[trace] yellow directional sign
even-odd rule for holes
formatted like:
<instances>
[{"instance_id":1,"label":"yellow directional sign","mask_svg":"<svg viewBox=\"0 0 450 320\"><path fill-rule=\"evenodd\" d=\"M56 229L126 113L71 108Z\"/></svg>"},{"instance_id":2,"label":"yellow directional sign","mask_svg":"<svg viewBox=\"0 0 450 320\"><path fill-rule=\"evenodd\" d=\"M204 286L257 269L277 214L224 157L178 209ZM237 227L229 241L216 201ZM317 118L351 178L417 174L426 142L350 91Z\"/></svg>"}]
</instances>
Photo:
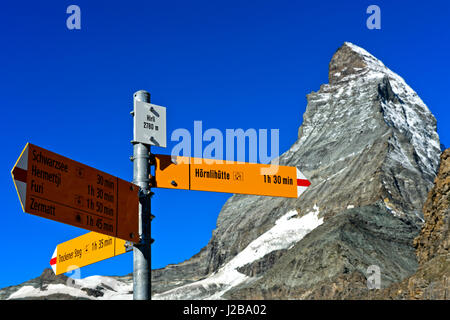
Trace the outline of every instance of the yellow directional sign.
<instances>
[{"instance_id":1,"label":"yellow directional sign","mask_svg":"<svg viewBox=\"0 0 450 320\"><path fill-rule=\"evenodd\" d=\"M252 163L219 161L209 159L195 158L165 155L155 155L156 164L155 171L156 187L163 188L220 192L257 195L281 197L298 198L306 189L311 184L299 170L297 167L283 166L276 166L276 170L272 170L274 165Z\"/></svg>"},{"instance_id":2,"label":"yellow directional sign","mask_svg":"<svg viewBox=\"0 0 450 320\"><path fill-rule=\"evenodd\" d=\"M63 243L57 245L50 262L51 267L56 275L68 272L75 269L117 256L126 252L132 248L131 246L126 246L126 241L121 239L94 232L91 232Z\"/></svg>"},{"instance_id":3,"label":"yellow directional sign","mask_svg":"<svg viewBox=\"0 0 450 320\"><path fill-rule=\"evenodd\" d=\"M131 183L83 164L31 144L27 143L25 147L11 172L23 210L28 213L74 226L135 242L139 242L138 217L138 195L139 187Z\"/></svg>"}]
</instances>

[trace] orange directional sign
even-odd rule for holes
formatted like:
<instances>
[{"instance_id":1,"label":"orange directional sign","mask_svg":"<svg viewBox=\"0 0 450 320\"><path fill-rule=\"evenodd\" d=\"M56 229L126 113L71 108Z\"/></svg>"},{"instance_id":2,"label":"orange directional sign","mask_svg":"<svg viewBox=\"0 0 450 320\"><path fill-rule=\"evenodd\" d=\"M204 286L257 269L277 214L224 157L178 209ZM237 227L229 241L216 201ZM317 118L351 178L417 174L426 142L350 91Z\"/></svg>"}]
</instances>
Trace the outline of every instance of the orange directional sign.
<instances>
[{"instance_id":1,"label":"orange directional sign","mask_svg":"<svg viewBox=\"0 0 450 320\"><path fill-rule=\"evenodd\" d=\"M68 272L78 268L117 256L131 250L131 247L126 246L126 241L121 239L94 232L91 232L63 243L57 245L50 262L51 267L56 275Z\"/></svg>"},{"instance_id":2,"label":"orange directional sign","mask_svg":"<svg viewBox=\"0 0 450 320\"><path fill-rule=\"evenodd\" d=\"M229 163L225 161L218 163L214 160L208 159L181 157L172 157L169 155L155 155L156 163L155 173L156 187L162 188L179 189L233 193L295 198L299 197L306 189L311 184L300 171L295 167L283 166L277 166L275 171L270 169L275 167L268 164L262 164L238 162Z\"/></svg>"},{"instance_id":3,"label":"orange directional sign","mask_svg":"<svg viewBox=\"0 0 450 320\"><path fill-rule=\"evenodd\" d=\"M134 242L139 242L138 225L138 186L83 164L31 144L27 143L12 171L13 178L23 210L28 213L92 231Z\"/></svg>"}]
</instances>

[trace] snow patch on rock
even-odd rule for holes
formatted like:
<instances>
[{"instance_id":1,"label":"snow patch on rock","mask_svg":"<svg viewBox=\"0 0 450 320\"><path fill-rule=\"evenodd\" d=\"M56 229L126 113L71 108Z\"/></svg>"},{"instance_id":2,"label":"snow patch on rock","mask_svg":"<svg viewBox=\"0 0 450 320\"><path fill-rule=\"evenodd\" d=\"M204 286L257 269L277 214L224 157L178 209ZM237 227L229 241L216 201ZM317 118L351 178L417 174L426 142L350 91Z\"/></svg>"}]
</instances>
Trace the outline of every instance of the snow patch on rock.
<instances>
[{"instance_id":1,"label":"snow patch on rock","mask_svg":"<svg viewBox=\"0 0 450 320\"><path fill-rule=\"evenodd\" d=\"M323 218L319 218L319 207L315 205L314 210L299 218L296 210L291 210L277 220L274 226L269 230L254 240L243 250L227 263L218 270L206 278L197 282L179 287L153 296L153 299L169 300L178 299L220 299L225 292L242 283L254 281L256 278L249 277L237 271L238 268L253 262L263 257L273 251L290 248L303 238L307 234L323 223Z\"/></svg>"}]
</instances>

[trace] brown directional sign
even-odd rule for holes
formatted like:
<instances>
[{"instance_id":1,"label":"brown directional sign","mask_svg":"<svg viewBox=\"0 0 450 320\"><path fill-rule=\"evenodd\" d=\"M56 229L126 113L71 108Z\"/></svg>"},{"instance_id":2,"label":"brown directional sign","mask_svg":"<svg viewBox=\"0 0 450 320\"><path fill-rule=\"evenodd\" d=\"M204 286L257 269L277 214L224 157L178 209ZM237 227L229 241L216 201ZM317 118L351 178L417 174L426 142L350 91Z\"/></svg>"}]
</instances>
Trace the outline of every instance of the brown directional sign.
<instances>
[{"instance_id":1,"label":"brown directional sign","mask_svg":"<svg viewBox=\"0 0 450 320\"><path fill-rule=\"evenodd\" d=\"M192 190L247 194L279 197L296 198L307 189L310 183L297 167L285 166L272 166L268 164L262 164L252 163L219 161L208 159L186 157L165 155L155 155L156 162L155 173L156 187L163 188Z\"/></svg>"},{"instance_id":2,"label":"brown directional sign","mask_svg":"<svg viewBox=\"0 0 450 320\"><path fill-rule=\"evenodd\" d=\"M27 143L12 171L13 178L23 210L28 213L92 231L134 242L139 242L138 225L138 208L139 200L138 195L139 187L133 184L83 164L31 144Z\"/></svg>"}]
</instances>

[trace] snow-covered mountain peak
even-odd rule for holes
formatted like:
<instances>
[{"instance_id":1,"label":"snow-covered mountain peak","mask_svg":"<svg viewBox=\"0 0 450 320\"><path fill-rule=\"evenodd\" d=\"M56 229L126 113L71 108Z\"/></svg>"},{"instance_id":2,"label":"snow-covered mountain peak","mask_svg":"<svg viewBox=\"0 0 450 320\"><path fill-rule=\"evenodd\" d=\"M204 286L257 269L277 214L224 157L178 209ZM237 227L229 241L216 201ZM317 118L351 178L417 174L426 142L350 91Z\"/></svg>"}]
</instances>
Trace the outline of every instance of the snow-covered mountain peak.
<instances>
[{"instance_id":1,"label":"snow-covered mountain peak","mask_svg":"<svg viewBox=\"0 0 450 320\"><path fill-rule=\"evenodd\" d=\"M365 49L354 44L350 42L344 42L343 47L347 47L348 48L352 51L360 56L364 61L367 65L367 67L376 69L377 68L384 68L385 66L382 61L378 59L366 50Z\"/></svg>"},{"instance_id":2,"label":"snow-covered mountain peak","mask_svg":"<svg viewBox=\"0 0 450 320\"><path fill-rule=\"evenodd\" d=\"M381 105L381 110L385 121L388 126L396 129L405 136L414 147L421 171L429 176L433 176L437 169L438 159L433 155L439 153L440 147L439 138L436 131L436 120L426 105L418 95L406 82L403 78L384 65L384 63L362 48L350 42L345 42L335 53L330 63L330 84L340 87L346 87L347 92L350 88L361 88L370 83L376 84ZM404 155L399 155L400 161L404 161Z\"/></svg>"},{"instance_id":3,"label":"snow-covered mountain peak","mask_svg":"<svg viewBox=\"0 0 450 320\"><path fill-rule=\"evenodd\" d=\"M370 71L381 72L386 68L383 63L364 49L357 46L349 42L345 42L334 54L329 64L329 83L332 85L344 81L348 81Z\"/></svg>"},{"instance_id":4,"label":"snow-covered mountain peak","mask_svg":"<svg viewBox=\"0 0 450 320\"><path fill-rule=\"evenodd\" d=\"M330 86L342 82L344 83L363 77L368 80L373 79L382 79L386 76L395 81L409 93L417 96L413 89L407 85L403 78L391 70L380 60L364 49L350 42L345 42L334 54L329 65L329 80Z\"/></svg>"},{"instance_id":5,"label":"snow-covered mountain peak","mask_svg":"<svg viewBox=\"0 0 450 320\"><path fill-rule=\"evenodd\" d=\"M312 181L312 185L302 197L306 199L317 190L331 190L334 185L339 185L347 178L352 185L356 180L364 183L366 190L356 187L348 192L354 196L359 194L361 198L351 202L367 203L372 202L375 196L381 199L388 198L404 209L399 211L420 212L422 201L432 184L439 163L440 143L436 128L436 120L428 108L418 95L399 75L392 71L382 62L367 51L349 42L345 42L334 54L329 64L329 83L322 85L320 89L307 95L308 104L299 133L299 140L280 158L281 162L290 165L300 165L302 171ZM350 170L349 162L373 164L364 169ZM333 210L341 210L346 207L343 203ZM375 158L366 158L371 152ZM342 193L342 188L338 188L335 192ZM307 211L312 207L306 203ZM321 196L322 208L325 201ZM423 183L417 184L418 181L423 179ZM412 189L406 185L416 186ZM360 177L356 178L356 172ZM340 203L336 200L332 203ZM373 188L371 192L366 191Z\"/></svg>"}]
</instances>

